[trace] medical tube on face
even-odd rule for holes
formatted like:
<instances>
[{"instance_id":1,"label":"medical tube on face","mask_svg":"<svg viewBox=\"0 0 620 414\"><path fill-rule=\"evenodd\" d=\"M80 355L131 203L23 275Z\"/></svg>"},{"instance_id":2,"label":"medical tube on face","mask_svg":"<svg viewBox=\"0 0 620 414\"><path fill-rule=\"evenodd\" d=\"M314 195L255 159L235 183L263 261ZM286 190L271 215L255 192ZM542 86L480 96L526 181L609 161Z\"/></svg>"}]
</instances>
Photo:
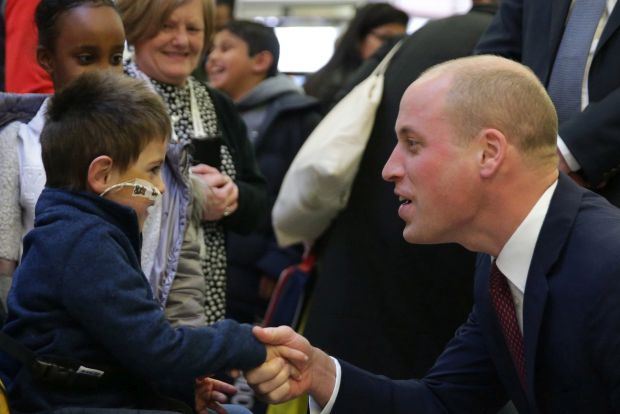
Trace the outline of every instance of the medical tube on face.
<instances>
[{"instance_id":1,"label":"medical tube on face","mask_svg":"<svg viewBox=\"0 0 620 414\"><path fill-rule=\"evenodd\" d=\"M132 180L124 182L119 183L111 186L104 191L100 195L102 197L111 192L119 191L123 188L133 187L132 196L145 198L149 200L154 202L161 196L161 192L154 186L149 182L142 179L137 178Z\"/></svg>"}]
</instances>

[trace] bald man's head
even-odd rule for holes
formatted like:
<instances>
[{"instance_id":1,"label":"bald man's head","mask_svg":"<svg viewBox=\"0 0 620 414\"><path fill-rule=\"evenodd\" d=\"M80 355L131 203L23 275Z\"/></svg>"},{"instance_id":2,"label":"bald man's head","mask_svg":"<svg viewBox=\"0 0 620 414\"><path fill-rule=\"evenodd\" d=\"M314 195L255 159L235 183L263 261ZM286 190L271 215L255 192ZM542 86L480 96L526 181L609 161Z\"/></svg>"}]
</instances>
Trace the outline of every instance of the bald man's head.
<instances>
[{"instance_id":1,"label":"bald man's head","mask_svg":"<svg viewBox=\"0 0 620 414\"><path fill-rule=\"evenodd\" d=\"M556 165L557 127L557 116L553 105L545 89L533 72L526 67L513 61L495 56L483 55L451 60L431 68L420 76L412 86L428 82L448 82L443 104L446 117L452 124L456 133L465 142L473 138L484 128L494 128L500 130L525 158L538 164Z\"/></svg>"}]
</instances>

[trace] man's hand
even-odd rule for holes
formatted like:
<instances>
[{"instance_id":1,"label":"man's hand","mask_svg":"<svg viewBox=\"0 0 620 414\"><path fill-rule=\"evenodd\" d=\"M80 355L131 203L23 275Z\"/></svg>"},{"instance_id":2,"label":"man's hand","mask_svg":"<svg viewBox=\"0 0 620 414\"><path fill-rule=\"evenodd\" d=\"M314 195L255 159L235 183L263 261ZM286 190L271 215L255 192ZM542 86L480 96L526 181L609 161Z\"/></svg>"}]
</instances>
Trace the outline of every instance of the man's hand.
<instances>
[{"instance_id":1,"label":"man's hand","mask_svg":"<svg viewBox=\"0 0 620 414\"><path fill-rule=\"evenodd\" d=\"M219 414L226 414L226 411L220 404L227 402L229 396L234 395L237 391L235 387L227 383L207 377L203 377L196 380L195 387L195 409L198 414L207 414L209 409L214 411Z\"/></svg>"},{"instance_id":2,"label":"man's hand","mask_svg":"<svg viewBox=\"0 0 620 414\"><path fill-rule=\"evenodd\" d=\"M259 367L246 373L245 377L247 381L261 398L271 403L285 402L305 393L310 393L319 405L324 406L331 396L335 385L336 370L332 359L322 351L314 347L303 337L287 326L282 326L277 328L264 328L254 327L253 332L257 339L267 345L276 346L278 350L283 346L287 348L297 350L308 356L307 360L291 359L284 355L271 359Z\"/></svg>"}]
</instances>

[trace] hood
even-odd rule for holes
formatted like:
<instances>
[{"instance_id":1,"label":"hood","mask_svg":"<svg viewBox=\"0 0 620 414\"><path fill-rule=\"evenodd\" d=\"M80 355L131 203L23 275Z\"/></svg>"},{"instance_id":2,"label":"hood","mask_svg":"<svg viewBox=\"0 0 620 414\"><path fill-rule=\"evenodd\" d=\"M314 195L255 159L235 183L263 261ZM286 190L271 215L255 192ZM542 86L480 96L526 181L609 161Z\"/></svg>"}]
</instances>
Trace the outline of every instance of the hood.
<instances>
[{"instance_id":1,"label":"hood","mask_svg":"<svg viewBox=\"0 0 620 414\"><path fill-rule=\"evenodd\" d=\"M28 122L33 118L48 95L38 94L23 94L1 93L0 96L0 128L11 122L17 121L24 122Z\"/></svg>"},{"instance_id":2,"label":"hood","mask_svg":"<svg viewBox=\"0 0 620 414\"><path fill-rule=\"evenodd\" d=\"M246 95L236 103L237 107L242 110L264 104L269 101L281 95L293 92L301 93L302 89L289 76L280 73L273 77L266 78Z\"/></svg>"}]
</instances>

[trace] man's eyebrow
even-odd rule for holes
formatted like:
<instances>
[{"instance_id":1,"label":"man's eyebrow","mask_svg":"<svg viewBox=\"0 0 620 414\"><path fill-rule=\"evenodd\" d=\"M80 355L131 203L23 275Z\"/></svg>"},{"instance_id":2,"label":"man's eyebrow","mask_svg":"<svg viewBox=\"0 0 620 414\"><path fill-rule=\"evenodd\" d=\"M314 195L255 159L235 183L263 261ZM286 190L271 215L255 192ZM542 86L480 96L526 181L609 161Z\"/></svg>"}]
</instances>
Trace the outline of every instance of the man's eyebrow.
<instances>
[{"instance_id":1,"label":"man's eyebrow","mask_svg":"<svg viewBox=\"0 0 620 414\"><path fill-rule=\"evenodd\" d=\"M409 125L403 125L405 126L401 126L396 132L398 136L409 135L413 134L414 135L418 135L416 129Z\"/></svg>"}]
</instances>

